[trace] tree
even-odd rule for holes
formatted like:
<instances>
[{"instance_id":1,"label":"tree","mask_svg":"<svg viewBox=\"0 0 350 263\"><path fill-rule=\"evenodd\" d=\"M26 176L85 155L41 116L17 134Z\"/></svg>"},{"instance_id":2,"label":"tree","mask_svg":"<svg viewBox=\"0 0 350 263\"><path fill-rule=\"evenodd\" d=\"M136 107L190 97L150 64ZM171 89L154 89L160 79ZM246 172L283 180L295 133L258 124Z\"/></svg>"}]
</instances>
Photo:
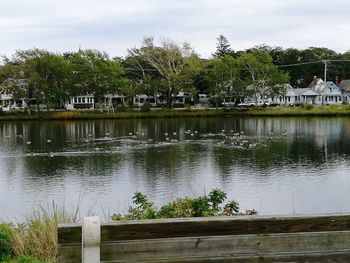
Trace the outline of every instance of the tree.
<instances>
[{"instance_id":1,"label":"tree","mask_svg":"<svg viewBox=\"0 0 350 263\"><path fill-rule=\"evenodd\" d=\"M67 88L71 72L69 63L66 62L60 54L56 54L45 50L31 49L32 50L17 51L10 63L17 65L16 71L20 72L22 79L23 77L28 85L28 96L35 98L38 110L40 110L39 104L44 102L47 106L52 105L63 107L64 100L68 97ZM16 73L17 77L20 73Z\"/></svg>"},{"instance_id":2,"label":"tree","mask_svg":"<svg viewBox=\"0 0 350 263\"><path fill-rule=\"evenodd\" d=\"M102 102L105 96L120 93L124 87L128 85L128 81L124 76L124 72L120 61L116 60L110 58L107 53L94 50L79 50L78 52L66 55L72 65L73 79L73 84L70 93L72 95L78 95L93 94L102 108L104 106ZM108 109L112 107L111 100L109 100Z\"/></svg>"},{"instance_id":3,"label":"tree","mask_svg":"<svg viewBox=\"0 0 350 263\"><path fill-rule=\"evenodd\" d=\"M237 99L240 95L240 91L241 83L239 79L237 63L236 59L229 55L225 55L222 59L213 59L209 62L208 71L206 74L208 80L211 85L211 92L215 100L214 102L216 107L218 106L218 101L221 100L220 96L226 96L230 98L230 99L235 98Z\"/></svg>"},{"instance_id":4,"label":"tree","mask_svg":"<svg viewBox=\"0 0 350 263\"><path fill-rule=\"evenodd\" d=\"M241 54L236 63L241 67L242 71L240 75L242 80L247 88L246 92L251 94L254 98L256 105L258 102L258 98L273 97L279 95L283 86L279 84L283 84L289 81L288 74L280 71L278 69L272 62L272 57L265 51L261 51L257 49L253 49L248 52Z\"/></svg>"},{"instance_id":5,"label":"tree","mask_svg":"<svg viewBox=\"0 0 350 263\"><path fill-rule=\"evenodd\" d=\"M136 65L143 73L143 81L148 73L140 66L144 63L150 67L150 70L154 70L159 76L159 80L162 84L159 88L158 92L165 97L169 108L172 108L174 103L175 97L179 91L184 90L187 88L191 87L193 80L200 67L200 62L197 55L187 42L179 45L170 40L165 40L161 42L159 46L156 46L152 37L144 38L141 48L136 48L129 50L129 57L135 57L137 61ZM166 85L163 85L165 80Z\"/></svg>"},{"instance_id":6,"label":"tree","mask_svg":"<svg viewBox=\"0 0 350 263\"><path fill-rule=\"evenodd\" d=\"M214 58L218 58L221 59L225 57L225 55L230 54L234 54L234 50L230 48L230 45L228 39L222 35L220 35L217 39L217 48L214 54L213 55Z\"/></svg>"}]
</instances>

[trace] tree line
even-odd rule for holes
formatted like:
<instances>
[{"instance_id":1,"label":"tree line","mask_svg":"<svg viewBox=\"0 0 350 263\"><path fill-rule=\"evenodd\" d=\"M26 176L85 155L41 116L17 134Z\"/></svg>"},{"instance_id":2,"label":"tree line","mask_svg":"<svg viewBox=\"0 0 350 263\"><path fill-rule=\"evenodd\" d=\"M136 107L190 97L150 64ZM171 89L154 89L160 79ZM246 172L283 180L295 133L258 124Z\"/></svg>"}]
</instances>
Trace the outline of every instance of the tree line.
<instances>
[{"instance_id":1,"label":"tree line","mask_svg":"<svg viewBox=\"0 0 350 263\"><path fill-rule=\"evenodd\" d=\"M224 96L232 98L238 101L245 96L253 96L258 93L265 96L274 97L282 95L285 91L282 84L289 82L294 87L306 87L311 81L314 76L322 76L324 68L323 63L318 63L300 66L284 67L279 66L322 60L343 60L350 59L350 51L343 53L338 53L329 49L312 47L304 50L290 48L272 47L265 45L256 46L243 51L234 51L226 37L220 35L217 39L216 49L211 58L205 59L201 58L187 42L179 44L171 40L166 40L156 43L152 37L143 38L141 46L129 49L126 58L111 57L105 52L90 49L64 53L57 53L40 49L18 50L10 57L4 56L0 68L0 82L4 91L13 95L14 99L26 98L35 100L36 104L45 104L50 107L63 108L65 100L72 96L93 94L97 103L101 105L105 95L110 94L116 94L123 95L132 107L132 97L138 94L155 95L162 97L169 108L173 106L176 94L181 91L193 94L206 93L219 100ZM347 79L350 71L350 63L340 62L328 64L328 79L333 79L337 76L341 79ZM25 80L26 87L18 85L19 80Z\"/></svg>"}]
</instances>

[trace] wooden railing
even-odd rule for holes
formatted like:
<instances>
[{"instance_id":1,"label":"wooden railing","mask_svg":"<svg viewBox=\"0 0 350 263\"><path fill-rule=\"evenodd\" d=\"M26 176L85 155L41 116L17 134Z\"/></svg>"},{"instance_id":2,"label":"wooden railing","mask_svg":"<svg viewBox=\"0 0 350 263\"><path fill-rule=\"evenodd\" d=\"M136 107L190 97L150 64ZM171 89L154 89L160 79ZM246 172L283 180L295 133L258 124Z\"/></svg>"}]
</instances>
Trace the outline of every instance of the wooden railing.
<instances>
[{"instance_id":1,"label":"wooden railing","mask_svg":"<svg viewBox=\"0 0 350 263\"><path fill-rule=\"evenodd\" d=\"M198 218L191 218L135 221L101 224L98 217L84 218L82 225L59 225L58 232L58 263L79 262L89 263L104 262L350 262L350 215L295 216L287 217L249 216Z\"/></svg>"}]
</instances>

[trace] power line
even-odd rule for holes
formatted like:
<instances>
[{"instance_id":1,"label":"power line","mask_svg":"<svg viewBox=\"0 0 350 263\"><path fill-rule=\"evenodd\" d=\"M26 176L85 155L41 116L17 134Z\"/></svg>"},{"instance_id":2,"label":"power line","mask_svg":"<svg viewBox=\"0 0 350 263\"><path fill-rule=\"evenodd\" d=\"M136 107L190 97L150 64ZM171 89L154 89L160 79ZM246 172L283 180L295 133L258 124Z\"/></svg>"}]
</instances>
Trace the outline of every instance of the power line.
<instances>
[{"instance_id":1,"label":"power line","mask_svg":"<svg viewBox=\"0 0 350 263\"><path fill-rule=\"evenodd\" d=\"M313 61L311 62L305 62L290 64L284 65L280 65L276 67L287 67L296 66L310 64L314 64L324 62L322 61Z\"/></svg>"},{"instance_id":2,"label":"power line","mask_svg":"<svg viewBox=\"0 0 350 263\"><path fill-rule=\"evenodd\" d=\"M333 62L350 62L350 60L348 59L335 59L331 60L324 60L308 62L294 63L295 64L281 65L276 67L289 67L302 65L313 64L320 63L324 63L324 80L326 83L327 77L327 69L328 63Z\"/></svg>"}]
</instances>

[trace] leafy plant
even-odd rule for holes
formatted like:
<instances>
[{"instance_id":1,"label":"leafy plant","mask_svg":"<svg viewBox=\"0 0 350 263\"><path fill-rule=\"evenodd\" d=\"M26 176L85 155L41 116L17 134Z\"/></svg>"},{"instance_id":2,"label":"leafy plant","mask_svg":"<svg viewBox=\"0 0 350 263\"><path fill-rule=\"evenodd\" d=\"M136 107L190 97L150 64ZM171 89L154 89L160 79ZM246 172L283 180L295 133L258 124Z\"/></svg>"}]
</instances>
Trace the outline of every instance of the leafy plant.
<instances>
[{"instance_id":1,"label":"leafy plant","mask_svg":"<svg viewBox=\"0 0 350 263\"><path fill-rule=\"evenodd\" d=\"M235 200L231 200L225 204L224 203L227 197L226 193L219 189L213 189L209 194L192 198L190 197L178 198L167 203L159 208L159 209L155 207L154 203L149 201L146 195L139 192L136 192L133 197L133 202L137 207L130 207L126 215L116 214L112 215L112 220L116 221L127 220L156 219L154 218L173 218L196 217L223 216L241 215L246 214L252 215L258 213L254 210L248 210L244 213L240 212L239 207L239 203Z\"/></svg>"},{"instance_id":2,"label":"leafy plant","mask_svg":"<svg viewBox=\"0 0 350 263\"><path fill-rule=\"evenodd\" d=\"M142 111L140 112L149 112L151 110L151 106L150 103L147 102L142 105L140 110Z\"/></svg>"},{"instance_id":3,"label":"leafy plant","mask_svg":"<svg viewBox=\"0 0 350 263\"><path fill-rule=\"evenodd\" d=\"M2 261L7 258L11 257L12 253L12 238L13 232L10 226L6 224L0 224L0 261Z\"/></svg>"}]
</instances>

